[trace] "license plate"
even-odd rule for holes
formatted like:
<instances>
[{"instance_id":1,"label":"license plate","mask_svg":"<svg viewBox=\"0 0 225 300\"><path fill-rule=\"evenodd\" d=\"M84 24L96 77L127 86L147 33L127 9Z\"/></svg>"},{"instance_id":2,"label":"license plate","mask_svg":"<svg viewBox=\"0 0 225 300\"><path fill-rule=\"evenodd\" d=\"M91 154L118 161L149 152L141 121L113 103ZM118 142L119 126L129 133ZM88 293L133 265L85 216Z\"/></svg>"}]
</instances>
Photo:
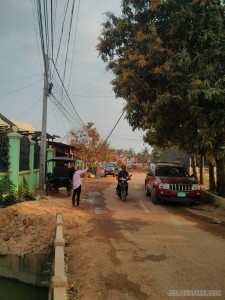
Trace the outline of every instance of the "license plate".
<instances>
[{"instance_id":1,"label":"license plate","mask_svg":"<svg viewBox=\"0 0 225 300\"><path fill-rule=\"evenodd\" d=\"M184 192L177 192L177 196L180 197L186 197L186 193Z\"/></svg>"}]
</instances>

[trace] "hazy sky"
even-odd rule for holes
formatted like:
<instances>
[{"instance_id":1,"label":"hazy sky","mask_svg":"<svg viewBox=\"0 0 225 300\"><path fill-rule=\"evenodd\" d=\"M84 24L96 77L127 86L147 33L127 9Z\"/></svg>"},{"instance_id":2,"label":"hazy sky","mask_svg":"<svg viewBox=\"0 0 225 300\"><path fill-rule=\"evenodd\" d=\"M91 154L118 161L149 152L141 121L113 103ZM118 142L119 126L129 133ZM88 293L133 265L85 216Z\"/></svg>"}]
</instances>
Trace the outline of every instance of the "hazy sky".
<instances>
[{"instance_id":1,"label":"hazy sky","mask_svg":"<svg viewBox=\"0 0 225 300\"><path fill-rule=\"evenodd\" d=\"M115 98L110 83L113 77L110 73L105 70L106 66L98 55L96 47L101 29L101 24L105 19L104 12L111 11L120 14L120 0L80 0L75 1L73 24L70 36L70 44L67 57L68 26L64 28L57 64L57 70L62 80L64 76L64 70L66 65L65 78L65 86L69 96L69 100L65 94L60 99L60 81L55 69L50 69L53 73L53 88L52 92L55 98L48 98L48 110L47 133L65 137L71 129L79 129L81 124L80 119L85 123L92 122L103 139L107 137L121 116L124 100ZM10 120L31 123L36 130L41 130L42 118L43 78L44 69L37 18L36 2L32 0L1 0L0 22L0 112ZM133 149L138 152L149 146L143 143L142 137L143 133L137 131L133 132L125 119L121 119L109 138L110 146L116 148ZM56 59L56 54L59 48L59 37L61 33L66 0L52 1L58 3L55 18L53 55ZM70 118L66 117L62 107L71 113ZM66 144L66 138L62 141ZM70 12L67 19L69 20Z\"/></svg>"}]
</instances>

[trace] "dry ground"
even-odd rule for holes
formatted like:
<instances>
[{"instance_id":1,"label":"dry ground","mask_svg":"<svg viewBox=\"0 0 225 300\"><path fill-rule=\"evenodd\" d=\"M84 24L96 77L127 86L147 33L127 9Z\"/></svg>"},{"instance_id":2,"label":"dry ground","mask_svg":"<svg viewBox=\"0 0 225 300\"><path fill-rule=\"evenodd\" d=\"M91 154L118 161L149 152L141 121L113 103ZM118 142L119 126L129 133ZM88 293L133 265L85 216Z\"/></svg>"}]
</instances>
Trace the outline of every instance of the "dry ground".
<instances>
[{"instance_id":1,"label":"dry ground","mask_svg":"<svg viewBox=\"0 0 225 300\"><path fill-rule=\"evenodd\" d=\"M0 208L0 256L8 253L17 254L45 252L53 245L55 233L56 212L60 211L63 213L65 237L68 243L66 249L67 273L69 280L69 289L68 293L71 294L71 299L77 295L76 284L71 278L74 278L76 269L70 266L76 263L79 270L89 268L91 273L96 266L88 257L96 256L96 261L102 259L98 257L100 251L94 249L90 243L90 238L85 243L84 234L95 235L92 231L93 213L88 207L75 208L76 212L75 215L71 203L71 198L64 193L59 196L42 196L40 200L24 202L7 208ZM201 217L209 218L214 223L225 223L225 210L211 205L200 205L199 207L193 208L186 208L192 213L196 214ZM79 259L79 255L83 248L86 254ZM77 258L75 263L73 256L76 251ZM94 290L101 290L101 286L97 286ZM95 282L90 282L90 286L99 283ZM109 278L109 283L112 284L113 278ZM82 245L78 244L80 239L82 239ZM107 264L107 260L100 263ZM82 273L76 277L78 280ZM88 185L88 181L93 179L86 179ZM77 296L77 299L82 299Z\"/></svg>"}]
</instances>

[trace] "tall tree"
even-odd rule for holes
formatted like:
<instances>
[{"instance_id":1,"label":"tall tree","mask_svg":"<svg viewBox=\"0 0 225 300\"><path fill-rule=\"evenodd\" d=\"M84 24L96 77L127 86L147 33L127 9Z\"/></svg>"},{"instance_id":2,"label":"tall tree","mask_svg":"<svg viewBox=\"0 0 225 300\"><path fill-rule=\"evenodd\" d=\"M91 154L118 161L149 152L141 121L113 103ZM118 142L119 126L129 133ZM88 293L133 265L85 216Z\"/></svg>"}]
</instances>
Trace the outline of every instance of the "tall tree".
<instances>
[{"instance_id":1,"label":"tall tree","mask_svg":"<svg viewBox=\"0 0 225 300\"><path fill-rule=\"evenodd\" d=\"M97 48L102 58L107 64L107 68L113 72L115 77L112 82L116 96L124 98L127 102L126 106L127 118L133 129L141 129L146 130L145 142L162 147L178 146L182 150L196 154L203 153L223 162L224 152L221 148L224 144L225 136L224 130L225 114L224 98L225 64L225 25L224 2L217 0L170 0L166 1L160 0L122 0L122 15L119 17L107 12L107 19L104 24ZM225 191L220 190L225 196ZM218 166L224 167L222 163Z\"/></svg>"}]
</instances>

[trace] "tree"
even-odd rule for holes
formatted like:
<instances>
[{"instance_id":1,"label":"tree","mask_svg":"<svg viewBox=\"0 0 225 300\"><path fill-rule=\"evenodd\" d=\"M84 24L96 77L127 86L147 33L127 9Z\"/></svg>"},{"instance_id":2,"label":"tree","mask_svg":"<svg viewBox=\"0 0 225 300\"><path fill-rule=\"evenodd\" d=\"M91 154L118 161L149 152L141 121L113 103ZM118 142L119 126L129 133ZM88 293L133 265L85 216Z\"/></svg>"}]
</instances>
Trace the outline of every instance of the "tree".
<instances>
[{"instance_id":1,"label":"tree","mask_svg":"<svg viewBox=\"0 0 225 300\"><path fill-rule=\"evenodd\" d=\"M218 167L224 169L224 151L223 147L225 138L224 126L225 122L224 88L225 74L225 23L224 4L218 0L170 0L166 1L154 0L122 0L122 17L117 17L111 13L107 13L107 19L104 24L97 48L102 58L107 64L107 68L113 72L115 77L112 83L116 96L124 98L128 102L125 107L129 124L135 129L141 129L146 131L144 141L162 148L176 146L186 152L203 155L218 162ZM220 193L225 195L225 177L220 179Z\"/></svg>"},{"instance_id":2,"label":"tree","mask_svg":"<svg viewBox=\"0 0 225 300\"><path fill-rule=\"evenodd\" d=\"M75 158L82 160L86 162L92 163L110 160L113 160L116 154L115 150L109 147L109 144L101 139L99 134L96 129L92 126L95 125L91 122L90 122L83 126L77 131L72 131L72 145L74 145L77 150L77 157Z\"/></svg>"},{"instance_id":3,"label":"tree","mask_svg":"<svg viewBox=\"0 0 225 300\"><path fill-rule=\"evenodd\" d=\"M138 162L143 163L148 163L150 160L150 155L149 151L147 147L146 147L141 151L143 152L137 153Z\"/></svg>"}]
</instances>

